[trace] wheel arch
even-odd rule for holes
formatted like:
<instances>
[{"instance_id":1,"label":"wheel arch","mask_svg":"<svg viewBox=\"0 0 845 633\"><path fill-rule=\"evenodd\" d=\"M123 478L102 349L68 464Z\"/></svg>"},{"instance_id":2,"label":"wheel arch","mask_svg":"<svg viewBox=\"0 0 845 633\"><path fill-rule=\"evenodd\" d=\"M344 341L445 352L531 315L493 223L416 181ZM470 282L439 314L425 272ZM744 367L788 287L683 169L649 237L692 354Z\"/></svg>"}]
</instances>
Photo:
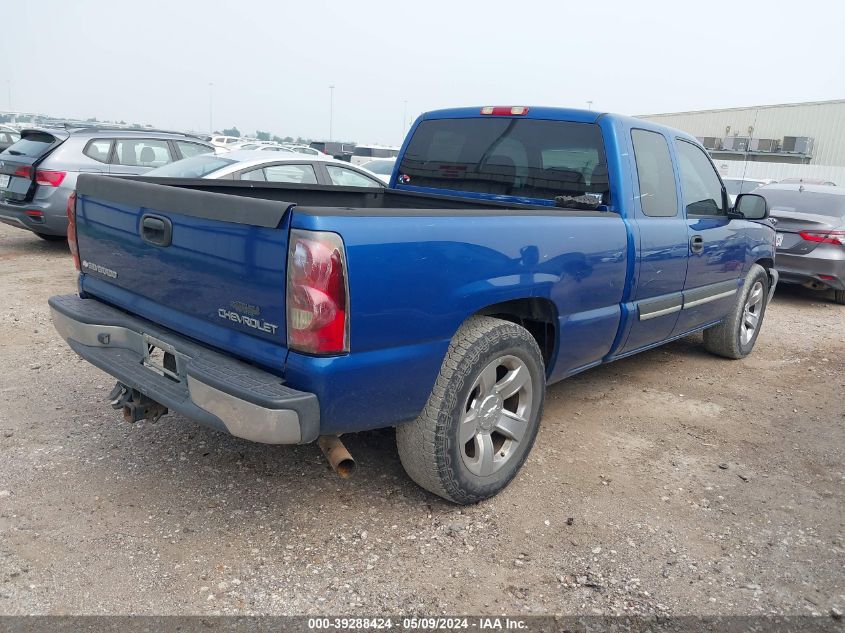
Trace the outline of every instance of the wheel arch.
<instances>
[{"instance_id":1,"label":"wheel arch","mask_svg":"<svg viewBox=\"0 0 845 633\"><path fill-rule=\"evenodd\" d=\"M754 262L764 268L767 272L774 268L774 260L769 257L762 257L764 258L759 258Z\"/></svg>"},{"instance_id":2,"label":"wheel arch","mask_svg":"<svg viewBox=\"0 0 845 633\"><path fill-rule=\"evenodd\" d=\"M488 316L512 322L522 326L530 333L537 343L542 355L548 377L552 367L552 363L556 355L558 340L558 314L556 306L551 300L540 297L525 297L527 298L514 299L490 305L479 310L470 316Z\"/></svg>"}]
</instances>

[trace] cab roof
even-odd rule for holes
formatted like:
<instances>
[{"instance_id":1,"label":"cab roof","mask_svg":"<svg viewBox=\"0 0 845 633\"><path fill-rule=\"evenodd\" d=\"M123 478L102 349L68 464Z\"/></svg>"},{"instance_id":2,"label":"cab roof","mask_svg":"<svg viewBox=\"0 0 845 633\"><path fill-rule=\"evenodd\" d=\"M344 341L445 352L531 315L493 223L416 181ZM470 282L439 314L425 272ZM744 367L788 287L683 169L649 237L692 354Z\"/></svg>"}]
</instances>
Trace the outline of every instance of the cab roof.
<instances>
[{"instance_id":1,"label":"cab roof","mask_svg":"<svg viewBox=\"0 0 845 633\"><path fill-rule=\"evenodd\" d=\"M528 109L525 114L504 115L496 114L482 114L482 109L492 107L484 106L453 108L431 111L421 115L421 120L453 119L458 118L502 118L552 120L582 123L597 123L601 120L616 121L625 124L629 127L660 131L669 135L680 137L700 145L699 141L693 136L683 131L643 119L608 112L570 108L525 105L525 106L491 106L498 108L522 107Z\"/></svg>"}]
</instances>

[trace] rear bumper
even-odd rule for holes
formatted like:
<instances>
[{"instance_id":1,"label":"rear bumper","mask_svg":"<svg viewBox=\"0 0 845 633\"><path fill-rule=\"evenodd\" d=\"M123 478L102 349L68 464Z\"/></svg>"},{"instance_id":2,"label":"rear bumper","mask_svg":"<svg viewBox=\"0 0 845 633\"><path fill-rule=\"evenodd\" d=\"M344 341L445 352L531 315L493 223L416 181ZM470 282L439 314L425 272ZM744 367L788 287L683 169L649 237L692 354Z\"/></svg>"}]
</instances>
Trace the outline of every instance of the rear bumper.
<instances>
[{"instance_id":1,"label":"rear bumper","mask_svg":"<svg viewBox=\"0 0 845 633\"><path fill-rule=\"evenodd\" d=\"M205 425L251 441L272 444L296 444L314 441L319 436L320 416L316 395L288 388L278 376L197 344L175 333L123 312L94 299L85 299L72 295L51 297L49 301L53 323L59 333L77 354L120 381L170 409ZM169 377L148 367L150 345L169 352L175 359L175 377Z\"/></svg>"},{"instance_id":2,"label":"rear bumper","mask_svg":"<svg viewBox=\"0 0 845 633\"><path fill-rule=\"evenodd\" d=\"M66 235L68 223L66 212L67 202L70 190L66 192L61 188L52 193L50 198L43 200L36 199L30 202L22 203L11 203L7 201L0 202L0 222L46 235ZM37 212L37 214L29 215L26 211Z\"/></svg>"},{"instance_id":3,"label":"rear bumper","mask_svg":"<svg viewBox=\"0 0 845 633\"><path fill-rule=\"evenodd\" d=\"M840 290L845 290L845 249L837 246L827 247L823 245L804 255L794 255L777 253L775 259L775 265L780 274L780 282L802 284L815 281Z\"/></svg>"}]
</instances>

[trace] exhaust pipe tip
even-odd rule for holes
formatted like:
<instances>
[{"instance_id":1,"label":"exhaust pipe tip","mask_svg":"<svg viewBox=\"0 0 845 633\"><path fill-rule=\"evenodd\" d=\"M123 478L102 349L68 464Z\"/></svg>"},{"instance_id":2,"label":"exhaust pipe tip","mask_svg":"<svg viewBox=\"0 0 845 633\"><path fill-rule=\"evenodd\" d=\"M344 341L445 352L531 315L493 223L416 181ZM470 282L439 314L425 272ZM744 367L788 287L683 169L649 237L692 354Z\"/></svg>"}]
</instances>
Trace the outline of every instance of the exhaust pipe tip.
<instances>
[{"instance_id":1,"label":"exhaust pipe tip","mask_svg":"<svg viewBox=\"0 0 845 633\"><path fill-rule=\"evenodd\" d=\"M356 468L356 464L348 450L338 437L334 435L320 436L317 441L320 448L334 471L342 478L348 478L353 474Z\"/></svg>"},{"instance_id":2,"label":"exhaust pipe tip","mask_svg":"<svg viewBox=\"0 0 845 633\"><path fill-rule=\"evenodd\" d=\"M354 472L356 468L356 462L351 457L343 460L334 467L334 468L338 475L342 478L347 478L351 476Z\"/></svg>"}]
</instances>

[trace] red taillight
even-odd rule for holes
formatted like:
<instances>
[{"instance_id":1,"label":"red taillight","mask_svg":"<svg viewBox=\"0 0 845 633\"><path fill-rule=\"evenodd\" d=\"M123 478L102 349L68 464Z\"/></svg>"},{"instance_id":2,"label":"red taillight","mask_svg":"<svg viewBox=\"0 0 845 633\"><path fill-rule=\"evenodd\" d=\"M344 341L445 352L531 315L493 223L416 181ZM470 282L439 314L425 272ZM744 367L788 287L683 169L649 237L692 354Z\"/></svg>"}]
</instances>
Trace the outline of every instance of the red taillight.
<instances>
[{"instance_id":1,"label":"red taillight","mask_svg":"<svg viewBox=\"0 0 845 633\"><path fill-rule=\"evenodd\" d=\"M502 116L522 116L527 115L529 108L525 106L486 106L481 109L481 115Z\"/></svg>"},{"instance_id":2,"label":"red taillight","mask_svg":"<svg viewBox=\"0 0 845 633\"><path fill-rule=\"evenodd\" d=\"M75 211L76 201L76 193L75 191L70 194L68 199L67 208L68 225L67 232L68 243L73 259L76 270L81 270L80 261L78 250L76 231Z\"/></svg>"},{"instance_id":3,"label":"red taillight","mask_svg":"<svg viewBox=\"0 0 845 633\"><path fill-rule=\"evenodd\" d=\"M40 185L45 185L55 187L60 186L66 176L66 172L43 170L36 170L36 183Z\"/></svg>"},{"instance_id":4,"label":"red taillight","mask_svg":"<svg viewBox=\"0 0 845 633\"><path fill-rule=\"evenodd\" d=\"M349 351L348 316L348 302L346 282L346 265L343 241L338 234L327 232L292 229L287 266L287 293L286 297L288 346L298 351L316 354L337 354Z\"/></svg>"},{"instance_id":5,"label":"red taillight","mask_svg":"<svg viewBox=\"0 0 845 633\"><path fill-rule=\"evenodd\" d=\"M32 174L32 168L29 166L20 166L15 169L13 176L17 177L30 178L31 180Z\"/></svg>"},{"instance_id":6,"label":"red taillight","mask_svg":"<svg viewBox=\"0 0 845 633\"><path fill-rule=\"evenodd\" d=\"M799 234L801 238L807 241L822 243L826 243L845 246L845 231L801 231Z\"/></svg>"}]
</instances>

